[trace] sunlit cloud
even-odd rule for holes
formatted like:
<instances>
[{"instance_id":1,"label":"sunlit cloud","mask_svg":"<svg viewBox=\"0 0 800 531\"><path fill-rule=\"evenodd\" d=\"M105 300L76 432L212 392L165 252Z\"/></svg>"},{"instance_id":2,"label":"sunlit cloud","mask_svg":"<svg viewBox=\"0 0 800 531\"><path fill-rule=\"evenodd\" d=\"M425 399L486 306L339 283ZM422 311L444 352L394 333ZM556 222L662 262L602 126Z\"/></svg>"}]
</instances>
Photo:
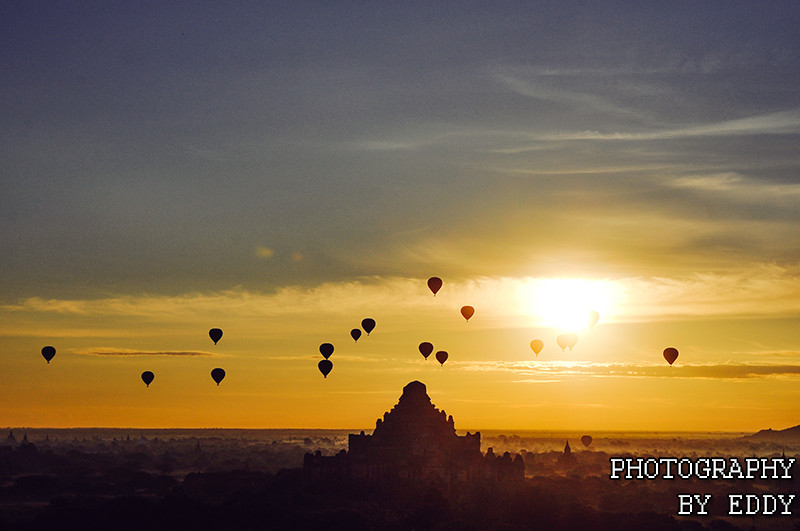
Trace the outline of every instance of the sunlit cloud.
<instances>
[{"instance_id":1,"label":"sunlit cloud","mask_svg":"<svg viewBox=\"0 0 800 531\"><path fill-rule=\"evenodd\" d=\"M800 365L792 364L745 364L741 363L693 364L668 366L665 362L661 364L648 364L621 362L541 361L529 362L502 361L496 362L480 361L478 362L452 362L458 369L473 372L504 372L526 377L515 381L519 383L550 383L576 377L611 377L721 379L729 379L734 380L770 377L800 377Z\"/></svg>"},{"instance_id":2,"label":"sunlit cloud","mask_svg":"<svg viewBox=\"0 0 800 531\"><path fill-rule=\"evenodd\" d=\"M775 200L796 202L800 195L800 184L792 183L772 183L750 179L738 174L729 172L720 174L681 176L667 181L669 187L697 190L729 195L752 202Z\"/></svg>"},{"instance_id":3,"label":"sunlit cloud","mask_svg":"<svg viewBox=\"0 0 800 531\"><path fill-rule=\"evenodd\" d=\"M634 278L625 280L625 288L628 295L620 310L621 314L632 320L647 320L655 318L682 317L690 316L696 318L719 316L794 315L800 311L800 273L794 268L766 264L727 273L697 273L677 278Z\"/></svg>"},{"instance_id":4,"label":"sunlit cloud","mask_svg":"<svg viewBox=\"0 0 800 531\"><path fill-rule=\"evenodd\" d=\"M600 312L600 322L641 322L680 318L753 317L791 316L800 314L800 270L767 264L726 272L696 273L673 277L652 277L590 278L484 277L462 280L446 280L435 300L422 279L391 277L371 277L355 281L323 283L313 287L288 286L273 292L256 292L242 288L208 293L191 293L175 296L124 296L100 299L46 299L34 297L0 307L6 317L0 331L4 335L25 335L24 323L30 314L59 315L64 317L136 319L146 322L197 324L223 314L228 321L250 321L273 317L293 318L299 328L315 320L337 316L351 318L355 327L368 312L380 317L379 329L403 330L424 320L452 329L462 323L457 310L467 303L477 310L469 325L476 328L507 328L537 326L557 326L553 319L583 319L583 314L590 310ZM569 315L570 310L583 313L575 316Z\"/></svg>"},{"instance_id":5,"label":"sunlit cloud","mask_svg":"<svg viewBox=\"0 0 800 531\"><path fill-rule=\"evenodd\" d=\"M128 349L112 347L94 347L96 348L73 349L72 352L80 355L104 357L110 356L129 357L149 357L153 356L160 357L164 356L173 357L217 357L220 355L202 351L151 351Z\"/></svg>"}]
</instances>

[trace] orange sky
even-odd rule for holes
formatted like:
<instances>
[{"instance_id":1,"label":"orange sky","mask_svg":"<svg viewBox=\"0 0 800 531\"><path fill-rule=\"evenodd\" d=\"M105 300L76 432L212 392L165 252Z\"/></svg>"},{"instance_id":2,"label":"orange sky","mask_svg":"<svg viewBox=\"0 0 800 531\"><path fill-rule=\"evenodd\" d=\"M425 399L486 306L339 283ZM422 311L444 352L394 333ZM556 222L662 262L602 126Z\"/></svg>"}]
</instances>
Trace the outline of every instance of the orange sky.
<instances>
[{"instance_id":1,"label":"orange sky","mask_svg":"<svg viewBox=\"0 0 800 531\"><path fill-rule=\"evenodd\" d=\"M18 306L5 308L2 329L6 364L3 394L8 425L65 426L220 427L368 427L392 404L404 384L417 378L427 384L435 403L456 417L458 427L466 429L751 430L766 426L787 427L794 422L798 370L792 349L800 334L792 305L800 298L790 290L791 273L775 268L759 272L782 294L759 291L745 280L718 276L675 281L634 279L582 281L576 284L584 290L594 284L609 297L599 323L592 330L583 329L575 349L562 351L554 340L563 330L547 324L546 304L535 314L537 293L550 296L550 285L567 290L572 280L487 278L461 283L447 282L434 299L422 279L379 279L262 294L239 291L171 297L125 297L89 300L27 300ZM324 342L334 343L333 372L324 380L316 366L321 357L317 348ZM450 354L444 366L419 354L417 347L423 340ZM377 321L376 330L354 343L348 332L369 315ZM48 366L38 352L45 343L56 347L57 355ZM660 353L668 345L682 352L671 368ZM228 372L219 388L210 379L210 369L219 366ZM214 346L206 333L213 325L224 329L223 338ZM143 370L154 371L156 379L147 389L138 377ZM467 302L477 311L467 323L458 311ZM531 339L540 338L546 345L537 357L530 348ZM746 304L737 305L728 289L733 282ZM756 315L745 312L750 304L760 309Z\"/></svg>"}]
</instances>

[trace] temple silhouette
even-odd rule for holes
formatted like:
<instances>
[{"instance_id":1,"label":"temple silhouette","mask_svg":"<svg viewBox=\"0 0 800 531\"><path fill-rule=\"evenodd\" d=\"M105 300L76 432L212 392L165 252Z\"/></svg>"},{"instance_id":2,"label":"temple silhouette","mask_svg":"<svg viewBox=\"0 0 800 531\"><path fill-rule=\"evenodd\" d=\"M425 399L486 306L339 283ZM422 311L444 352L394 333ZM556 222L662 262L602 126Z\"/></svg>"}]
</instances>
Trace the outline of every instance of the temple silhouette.
<instances>
[{"instance_id":1,"label":"temple silhouette","mask_svg":"<svg viewBox=\"0 0 800 531\"><path fill-rule=\"evenodd\" d=\"M364 433L349 435L349 449L332 456L323 456L320 451L304 454L304 471L315 478L330 477L356 479L390 480L396 478L419 480L438 480L448 483L489 479L502 480L522 480L525 473L524 461L520 455L511 456L507 451L501 456L495 455L491 447L484 455L480 448L480 432L460 436L456 434L453 417L436 408L427 394L425 385L418 381L413 381L405 386L397 404L376 421L374 432L370 435Z\"/></svg>"}]
</instances>

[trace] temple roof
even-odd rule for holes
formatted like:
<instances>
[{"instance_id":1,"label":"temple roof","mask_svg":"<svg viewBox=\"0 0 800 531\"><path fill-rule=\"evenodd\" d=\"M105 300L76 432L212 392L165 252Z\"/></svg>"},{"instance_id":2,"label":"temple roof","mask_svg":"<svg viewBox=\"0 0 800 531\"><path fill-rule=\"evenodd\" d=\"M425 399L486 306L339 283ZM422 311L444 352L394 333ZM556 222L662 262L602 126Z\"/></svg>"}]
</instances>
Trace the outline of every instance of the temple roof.
<instances>
[{"instance_id":1,"label":"temple roof","mask_svg":"<svg viewBox=\"0 0 800 531\"><path fill-rule=\"evenodd\" d=\"M427 394L425 385L418 381L412 381L403 388L403 392L395 406L383 415L383 419L378 419L373 435L374 444L380 447L409 448L422 446L430 448L438 447L444 449L450 447L458 438L456 434L452 417L448 419L445 412L437 409Z\"/></svg>"}]
</instances>

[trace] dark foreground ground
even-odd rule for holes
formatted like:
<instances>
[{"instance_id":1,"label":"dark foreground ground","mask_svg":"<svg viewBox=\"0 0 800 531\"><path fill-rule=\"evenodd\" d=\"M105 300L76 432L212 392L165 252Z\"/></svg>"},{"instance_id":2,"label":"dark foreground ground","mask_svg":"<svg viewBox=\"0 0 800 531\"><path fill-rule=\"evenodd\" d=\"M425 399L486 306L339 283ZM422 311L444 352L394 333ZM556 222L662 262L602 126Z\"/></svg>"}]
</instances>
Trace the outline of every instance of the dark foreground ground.
<instances>
[{"instance_id":1,"label":"dark foreground ground","mask_svg":"<svg viewBox=\"0 0 800 531\"><path fill-rule=\"evenodd\" d=\"M727 517L726 497L729 492L799 492L797 480L741 482L729 481L613 481L608 479L608 452L583 450L574 452L574 462L559 465L560 451L525 452L527 478L523 480L449 484L433 481L313 479L299 469L305 451L320 447L334 453L342 441L308 439L299 443L186 438L163 440L142 438L134 440L77 440L0 446L0 529L305 529L380 529L504 530L525 529L697 529L800 529L800 500L793 516ZM677 493L712 493L710 515L692 518L677 516Z\"/></svg>"}]
</instances>

